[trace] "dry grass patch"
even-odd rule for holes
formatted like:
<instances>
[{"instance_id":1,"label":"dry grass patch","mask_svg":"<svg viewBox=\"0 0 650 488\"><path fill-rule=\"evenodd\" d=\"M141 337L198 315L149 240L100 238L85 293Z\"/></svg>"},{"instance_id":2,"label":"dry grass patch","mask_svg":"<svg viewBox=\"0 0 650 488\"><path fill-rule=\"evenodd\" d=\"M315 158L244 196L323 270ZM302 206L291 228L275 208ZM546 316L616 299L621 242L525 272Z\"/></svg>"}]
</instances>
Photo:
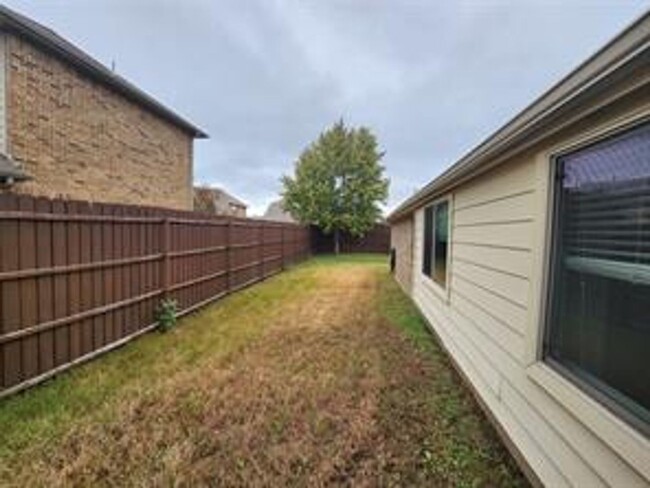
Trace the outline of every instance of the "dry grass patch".
<instances>
[{"instance_id":1,"label":"dry grass patch","mask_svg":"<svg viewBox=\"0 0 650 488\"><path fill-rule=\"evenodd\" d=\"M234 297L180 325L175 342L165 336L145 338L163 343L158 347L135 343L133 349L152 347L156 352L129 359L143 362L136 379L113 393L105 393L105 404L96 412L82 410L81 418L60 417L55 427L25 439L14 433L14 451L0 450L0 481L15 485L213 485L228 486L385 485L512 486L526 484L440 352L424 330L421 320L376 259L364 262L326 259L309 263L246 292L248 296ZM65 396L85 381L101 379L102 361L97 362L57 394ZM56 382L15 399L7 408L19 411L23 403L55 386ZM45 410L21 417L22 427L38 421ZM178 358L170 347L188 347L183 341L200 342ZM0 423L13 416L0 412Z\"/></svg>"}]
</instances>

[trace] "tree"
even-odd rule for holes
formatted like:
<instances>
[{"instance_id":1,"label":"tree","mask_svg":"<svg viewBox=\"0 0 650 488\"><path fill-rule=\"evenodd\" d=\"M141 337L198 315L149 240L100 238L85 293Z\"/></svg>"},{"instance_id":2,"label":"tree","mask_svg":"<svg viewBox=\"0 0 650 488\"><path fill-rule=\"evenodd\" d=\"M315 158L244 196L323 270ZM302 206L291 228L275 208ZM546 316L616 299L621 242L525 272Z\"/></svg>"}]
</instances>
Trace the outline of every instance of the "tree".
<instances>
[{"instance_id":1,"label":"tree","mask_svg":"<svg viewBox=\"0 0 650 488\"><path fill-rule=\"evenodd\" d=\"M345 231L357 237L361 237L371 229L381 216L380 203L386 203L389 181L383 176L384 168L380 163L385 153L379 150L376 138L368 128L349 128L340 120L324 132L302 152L295 166L295 173L293 177L287 176L282 177L284 207L296 219L303 223L316 225L327 234L334 233L335 253L339 253L341 232Z\"/></svg>"}]
</instances>

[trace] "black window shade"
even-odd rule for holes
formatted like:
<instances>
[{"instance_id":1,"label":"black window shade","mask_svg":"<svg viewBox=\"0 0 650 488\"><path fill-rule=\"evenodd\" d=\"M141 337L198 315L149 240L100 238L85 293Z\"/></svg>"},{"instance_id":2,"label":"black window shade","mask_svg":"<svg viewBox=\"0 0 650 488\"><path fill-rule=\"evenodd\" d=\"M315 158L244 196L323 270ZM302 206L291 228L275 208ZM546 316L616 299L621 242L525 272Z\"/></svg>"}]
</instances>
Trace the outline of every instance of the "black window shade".
<instances>
[{"instance_id":1,"label":"black window shade","mask_svg":"<svg viewBox=\"0 0 650 488\"><path fill-rule=\"evenodd\" d=\"M433 243L433 228L434 206L425 207L424 214L423 258L422 265L422 273L431 277Z\"/></svg>"}]
</instances>

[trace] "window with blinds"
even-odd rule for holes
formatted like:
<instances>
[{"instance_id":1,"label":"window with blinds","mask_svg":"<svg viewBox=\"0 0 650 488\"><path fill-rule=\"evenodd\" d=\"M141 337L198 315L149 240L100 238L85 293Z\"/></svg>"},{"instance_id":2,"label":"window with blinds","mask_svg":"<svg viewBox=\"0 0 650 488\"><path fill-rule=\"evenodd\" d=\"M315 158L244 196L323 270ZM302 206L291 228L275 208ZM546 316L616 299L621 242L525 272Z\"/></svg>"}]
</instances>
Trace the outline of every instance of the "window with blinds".
<instances>
[{"instance_id":1,"label":"window with blinds","mask_svg":"<svg viewBox=\"0 0 650 488\"><path fill-rule=\"evenodd\" d=\"M545 346L545 358L606 404L646 432L650 431L650 313L650 124L645 124L558 159L555 193L555 225L553 239L553 255L549 294L550 306Z\"/></svg>"}]
</instances>

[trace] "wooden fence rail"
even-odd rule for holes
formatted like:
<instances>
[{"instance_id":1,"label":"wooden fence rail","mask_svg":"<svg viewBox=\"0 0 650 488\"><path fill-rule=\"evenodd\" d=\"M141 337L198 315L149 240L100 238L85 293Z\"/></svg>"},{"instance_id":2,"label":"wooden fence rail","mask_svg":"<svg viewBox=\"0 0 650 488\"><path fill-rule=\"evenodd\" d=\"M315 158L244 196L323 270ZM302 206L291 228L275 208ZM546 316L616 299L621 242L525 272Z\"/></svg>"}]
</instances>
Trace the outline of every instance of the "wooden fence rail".
<instances>
[{"instance_id":1,"label":"wooden fence rail","mask_svg":"<svg viewBox=\"0 0 650 488\"><path fill-rule=\"evenodd\" d=\"M133 206L101 204L2 194L0 198L0 398L115 347L153 328L156 308L163 298L176 299L183 315L239 289L261 280L308 256L310 252L309 229L294 224L242 219L227 219L189 212Z\"/></svg>"},{"instance_id":2,"label":"wooden fence rail","mask_svg":"<svg viewBox=\"0 0 650 488\"><path fill-rule=\"evenodd\" d=\"M390 228L387 224L378 223L363 237L357 238L345 232L341 233L340 248L340 253L378 253L388 255L390 251ZM334 252L335 248L334 238L333 234L325 234L317 226L311 226L311 240L312 252L315 254L330 254Z\"/></svg>"}]
</instances>

